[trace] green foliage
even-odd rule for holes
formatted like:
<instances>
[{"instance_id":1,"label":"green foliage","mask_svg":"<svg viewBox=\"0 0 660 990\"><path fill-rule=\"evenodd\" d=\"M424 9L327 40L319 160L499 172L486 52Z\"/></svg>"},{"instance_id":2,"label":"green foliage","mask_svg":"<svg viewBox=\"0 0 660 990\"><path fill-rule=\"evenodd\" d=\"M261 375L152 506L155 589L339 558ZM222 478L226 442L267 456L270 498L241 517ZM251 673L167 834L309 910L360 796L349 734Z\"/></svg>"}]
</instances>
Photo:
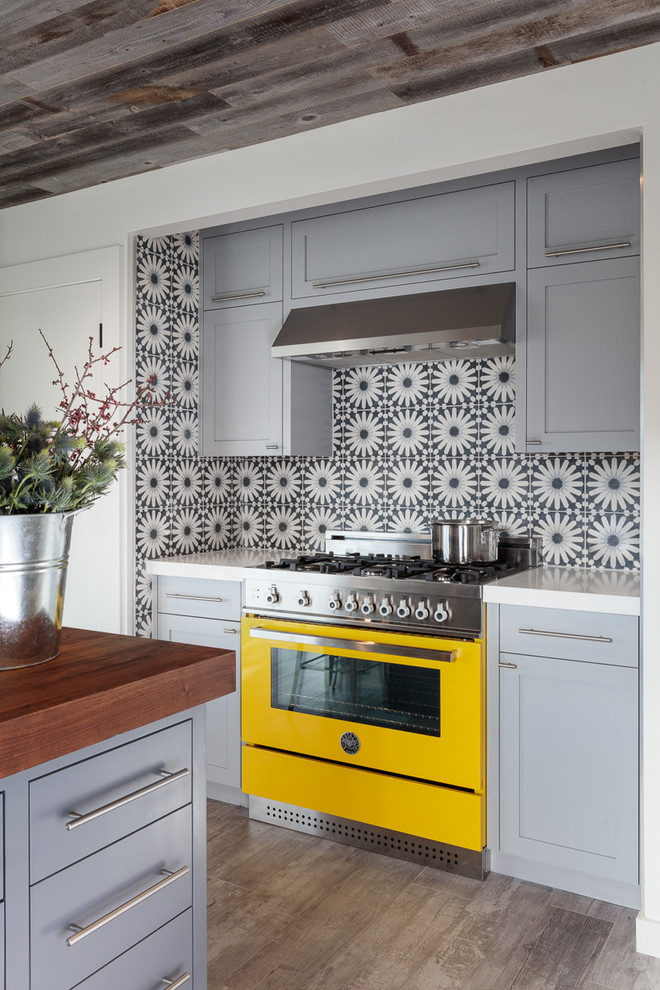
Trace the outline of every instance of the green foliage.
<instances>
[{"instance_id":1,"label":"green foliage","mask_svg":"<svg viewBox=\"0 0 660 990\"><path fill-rule=\"evenodd\" d=\"M70 511L88 506L107 491L125 464L123 445L115 439L101 438L92 441L83 436L76 436L57 422L44 420L38 406L32 405L23 418L16 414L0 415L0 514L19 514Z\"/></svg>"},{"instance_id":2,"label":"green foliage","mask_svg":"<svg viewBox=\"0 0 660 990\"><path fill-rule=\"evenodd\" d=\"M45 421L37 404L32 404L24 415L0 413L0 515L64 512L87 507L106 492L126 464L123 445L116 436L126 427L141 420L130 417L144 404L159 405L169 400L169 394L157 403L152 395L152 380L141 386L131 402L122 401L120 394L130 381L114 386L105 385L102 396L89 389L95 365L105 365L118 348L95 357L90 337L85 364L75 367L73 384L68 383L43 332L38 330L58 375L53 383L61 392L61 421ZM0 369L12 354L13 341L0 361Z\"/></svg>"}]
</instances>

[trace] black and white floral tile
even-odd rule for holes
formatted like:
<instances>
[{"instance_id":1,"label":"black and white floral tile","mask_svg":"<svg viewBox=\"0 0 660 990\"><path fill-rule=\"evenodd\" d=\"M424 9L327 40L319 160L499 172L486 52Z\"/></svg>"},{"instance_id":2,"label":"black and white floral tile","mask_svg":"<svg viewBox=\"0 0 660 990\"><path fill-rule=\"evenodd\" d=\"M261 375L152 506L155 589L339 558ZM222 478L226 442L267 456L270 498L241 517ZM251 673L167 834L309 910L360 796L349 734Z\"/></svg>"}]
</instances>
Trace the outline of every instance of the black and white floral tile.
<instances>
[{"instance_id":1,"label":"black and white floral tile","mask_svg":"<svg viewBox=\"0 0 660 990\"><path fill-rule=\"evenodd\" d=\"M334 372L334 456L327 458L210 458L198 456L198 238L195 232L157 238L137 237L136 373L138 382L150 381L157 397L171 394L172 402L146 411L136 430L136 629L141 635L151 634L151 588L144 562L149 558L242 546L272 548L275 552L320 546L325 532L334 528L406 531L425 530L433 518L476 516L497 519L509 533L541 535L546 563L631 571L639 569L640 483L639 457L637 453L528 455L514 451L515 366L512 357L366 367Z\"/></svg>"}]
</instances>

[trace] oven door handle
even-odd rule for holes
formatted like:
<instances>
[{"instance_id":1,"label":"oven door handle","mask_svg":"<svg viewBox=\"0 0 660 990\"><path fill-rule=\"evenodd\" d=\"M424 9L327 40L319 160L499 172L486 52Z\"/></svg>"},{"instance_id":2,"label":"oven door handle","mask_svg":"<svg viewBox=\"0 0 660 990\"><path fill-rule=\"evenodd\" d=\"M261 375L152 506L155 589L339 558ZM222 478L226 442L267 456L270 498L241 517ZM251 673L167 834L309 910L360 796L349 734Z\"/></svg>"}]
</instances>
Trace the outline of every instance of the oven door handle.
<instances>
[{"instance_id":1,"label":"oven door handle","mask_svg":"<svg viewBox=\"0 0 660 990\"><path fill-rule=\"evenodd\" d=\"M347 649L373 654L381 654L399 656L408 658L446 662L453 662L456 655L454 651L443 651L381 643L365 640L346 639L338 637L315 636L310 634L288 632L270 629L264 626L252 626L249 631L249 637L276 641L317 646L322 647Z\"/></svg>"}]
</instances>

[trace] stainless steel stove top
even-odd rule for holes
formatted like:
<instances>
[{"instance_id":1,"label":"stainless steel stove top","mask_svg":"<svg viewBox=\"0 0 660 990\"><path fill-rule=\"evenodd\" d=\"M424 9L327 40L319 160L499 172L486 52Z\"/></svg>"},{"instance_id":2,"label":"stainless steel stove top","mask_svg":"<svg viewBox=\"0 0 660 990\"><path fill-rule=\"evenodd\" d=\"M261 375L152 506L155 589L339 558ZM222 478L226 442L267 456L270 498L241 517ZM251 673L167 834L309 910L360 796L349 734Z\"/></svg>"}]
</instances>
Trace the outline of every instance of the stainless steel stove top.
<instances>
[{"instance_id":1,"label":"stainless steel stove top","mask_svg":"<svg viewBox=\"0 0 660 990\"><path fill-rule=\"evenodd\" d=\"M273 560L252 571L245 583L245 611L269 616L341 624L368 623L375 627L466 638L479 637L482 629L482 587L486 582L540 564L540 552L536 540L501 539L498 561L490 565L440 565L432 559L431 537L427 534L389 534L332 532L326 535L326 551Z\"/></svg>"}]
</instances>

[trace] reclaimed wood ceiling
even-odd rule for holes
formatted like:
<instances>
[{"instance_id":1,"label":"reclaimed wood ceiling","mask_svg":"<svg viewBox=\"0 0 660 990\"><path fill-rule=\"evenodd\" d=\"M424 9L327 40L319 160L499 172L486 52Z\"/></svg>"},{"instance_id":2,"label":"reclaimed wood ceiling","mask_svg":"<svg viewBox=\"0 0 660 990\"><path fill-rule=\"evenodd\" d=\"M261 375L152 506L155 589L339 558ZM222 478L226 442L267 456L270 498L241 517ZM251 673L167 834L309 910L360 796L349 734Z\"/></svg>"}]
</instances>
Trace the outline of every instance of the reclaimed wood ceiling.
<instances>
[{"instance_id":1,"label":"reclaimed wood ceiling","mask_svg":"<svg viewBox=\"0 0 660 990\"><path fill-rule=\"evenodd\" d=\"M660 40L660 0L319 0L1 0L3 30L0 45L0 207L16 205L336 122L418 102L600 56Z\"/></svg>"}]
</instances>

